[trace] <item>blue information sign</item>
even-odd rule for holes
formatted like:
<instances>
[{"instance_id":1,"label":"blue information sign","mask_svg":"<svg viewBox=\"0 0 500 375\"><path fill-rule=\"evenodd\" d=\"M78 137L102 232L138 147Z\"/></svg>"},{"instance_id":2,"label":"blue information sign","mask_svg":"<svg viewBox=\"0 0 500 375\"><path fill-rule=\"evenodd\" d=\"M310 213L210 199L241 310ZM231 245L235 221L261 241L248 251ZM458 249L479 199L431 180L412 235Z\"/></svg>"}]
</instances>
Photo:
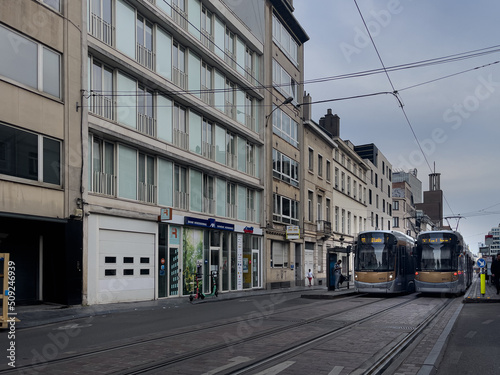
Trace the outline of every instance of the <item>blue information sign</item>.
<instances>
[{"instance_id":1,"label":"blue information sign","mask_svg":"<svg viewBox=\"0 0 500 375\"><path fill-rule=\"evenodd\" d=\"M486 263L485 259L481 258L477 260L477 266L480 268L484 268L486 264Z\"/></svg>"}]
</instances>

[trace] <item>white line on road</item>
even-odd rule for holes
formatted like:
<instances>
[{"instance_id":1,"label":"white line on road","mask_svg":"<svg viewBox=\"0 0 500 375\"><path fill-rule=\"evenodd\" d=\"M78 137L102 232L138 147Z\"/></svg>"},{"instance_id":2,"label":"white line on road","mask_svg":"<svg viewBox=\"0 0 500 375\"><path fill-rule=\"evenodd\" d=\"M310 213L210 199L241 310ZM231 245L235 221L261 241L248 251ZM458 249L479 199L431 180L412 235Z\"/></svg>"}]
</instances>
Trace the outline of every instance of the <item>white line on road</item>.
<instances>
[{"instance_id":1,"label":"white line on road","mask_svg":"<svg viewBox=\"0 0 500 375\"><path fill-rule=\"evenodd\" d=\"M211 375L216 374L222 371L230 368L241 363L247 362L251 359L247 357L238 356L230 359L228 360L231 362L225 365L214 369L210 371L203 374L201 375Z\"/></svg>"},{"instance_id":2,"label":"white line on road","mask_svg":"<svg viewBox=\"0 0 500 375\"><path fill-rule=\"evenodd\" d=\"M328 375L339 375L344 368L343 366L336 366L331 370L333 371L330 371Z\"/></svg>"},{"instance_id":3,"label":"white line on road","mask_svg":"<svg viewBox=\"0 0 500 375\"><path fill-rule=\"evenodd\" d=\"M464 336L467 338L472 338L476 335L477 331L470 331Z\"/></svg>"},{"instance_id":4,"label":"white line on road","mask_svg":"<svg viewBox=\"0 0 500 375\"><path fill-rule=\"evenodd\" d=\"M295 361L284 361L286 362L282 362L282 363L272 367L265 370L254 375L275 375L279 373L295 363Z\"/></svg>"}]
</instances>

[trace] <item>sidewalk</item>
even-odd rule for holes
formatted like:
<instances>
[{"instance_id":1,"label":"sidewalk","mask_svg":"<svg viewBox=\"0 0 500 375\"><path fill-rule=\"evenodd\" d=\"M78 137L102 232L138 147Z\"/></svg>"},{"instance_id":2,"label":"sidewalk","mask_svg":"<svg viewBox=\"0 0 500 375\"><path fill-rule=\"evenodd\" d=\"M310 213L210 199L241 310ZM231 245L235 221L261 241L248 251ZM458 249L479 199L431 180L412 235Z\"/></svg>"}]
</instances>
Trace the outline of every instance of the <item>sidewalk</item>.
<instances>
[{"instance_id":1,"label":"sidewalk","mask_svg":"<svg viewBox=\"0 0 500 375\"><path fill-rule=\"evenodd\" d=\"M490 302L496 303L500 302L500 295L496 293L496 289L495 285L491 284L491 280L485 281L485 292L483 295L481 292L481 281L479 275L475 275L471 286L466 293L464 297L464 303Z\"/></svg>"}]
</instances>

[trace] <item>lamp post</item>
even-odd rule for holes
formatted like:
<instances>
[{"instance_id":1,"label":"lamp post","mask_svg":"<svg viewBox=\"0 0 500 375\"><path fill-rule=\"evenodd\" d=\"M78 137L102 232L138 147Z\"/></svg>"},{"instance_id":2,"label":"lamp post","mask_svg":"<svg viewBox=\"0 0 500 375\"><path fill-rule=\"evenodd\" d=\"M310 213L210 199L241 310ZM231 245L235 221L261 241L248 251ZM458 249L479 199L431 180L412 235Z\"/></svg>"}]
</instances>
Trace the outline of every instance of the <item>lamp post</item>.
<instances>
[{"instance_id":1,"label":"lamp post","mask_svg":"<svg viewBox=\"0 0 500 375\"><path fill-rule=\"evenodd\" d=\"M284 101L274 108L272 110L266 117L266 127L268 126L268 122L270 117L272 116L273 112L282 106L288 104L292 102L294 98L290 96L291 97L286 98Z\"/></svg>"}]
</instances>

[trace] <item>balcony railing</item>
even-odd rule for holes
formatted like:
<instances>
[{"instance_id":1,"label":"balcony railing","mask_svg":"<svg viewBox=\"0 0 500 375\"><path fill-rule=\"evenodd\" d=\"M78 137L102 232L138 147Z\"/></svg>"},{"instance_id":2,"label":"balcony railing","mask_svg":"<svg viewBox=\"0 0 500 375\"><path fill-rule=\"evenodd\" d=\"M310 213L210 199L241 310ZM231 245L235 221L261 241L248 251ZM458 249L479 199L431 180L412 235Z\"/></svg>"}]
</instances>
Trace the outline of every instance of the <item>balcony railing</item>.
<instances>
[{"instance_id":1,"label":"balcony railing","mask_svg":"<svg viewBox=\"0 0 500 375\"><path fill-rule=\"evenodd\" d=\"M255 123L255 119L254 117L250 115L246 115L245 120L245 124L247 128L253 131L257 130L256 129Z\"/></svg>"},{"instance_id":2,"label":"balcony railing","mask_svg":"<svg viewBox=\"0 0 500 375\"><path fill-rule=\"evenodd\" d=\"M93 92L89 99L89 110L93 113L99 116L104 117L108 119L113 121L115 120L114 101L110 98L106 96L98 94Z\"/></svg>"},{"instance_id":3,"label":"balcony railing","mask_svg":"<svg viewBox=\"0 0 500 375\"><path fill-rule=\"evenodd\" d=\"M114 196L116 192L116 176L111 174L103 173L105 172L94 171L93 174L92 187L92 191L96 193L104 194Z\"/></svg>"},{"instance_id":4,"label":"balcony railing","mask_svg":"<svg viewBox=\"0 0 500 375\"><path fill-rule=\"evenodd\" d=\"M211 214L215 214L215 210L216 204L214 199L207 198L203 198L203 212Z\"/></svg>"},{"instance_id":5,"label":"balcony railing","mask_svg":"<svg viewBox=\"0 0 500 375\"><path fill-rule=\"evenodd\" d=\"M146 134L153 137L156 137L156 119L142 113L138 113L137 125L137 129L142 133Z\"/></svg>"},{"instance_id":6,"label":"balcony railing","mask_svg":"<svg viewBox=\"0 0 500 375\"><path fill-rule=\"evenodd\" d=\"M212 160L214 160L215 154L215 149L214 145L210 144L206 142L202 142L202 155L206 158Z\"/></svg>"},{"instance_id":7,"label":"balcony railing","mask_svg":"<svg viewBox=\"0 0 500 375\"><path fill-rule=\"evenodd\" d=\"M236 112L236 108L233 102L225 101L225 105L224 110L226 115L231 118L234 119L235 119Z\"/></svg>"},{"instance_id":8,"label":"balcony railing","mask_svg":"<svg viewBox=\"0 0 500 375\"><path fill-rule=\"evenodd\" d=\"M188 134L177 129L174 129L174 145L175 145L180 148L186 150L188 150L189 146L189 136Z\"/></svg>"},{"instance_id":9,"label":"balcony railing","mask_svg":"<svg viewBox=\"0 0 500 375\"><path fill-rule=\"evenodd\" d=\"M174 191L174 206L175 208L187 210L188 209L189 199L189 194L184 192L176 191Z\"/></svg>"},{"instance_id":10,"label":"balcony railing","mask_svg":"<svg viewBox=\"0 0 500 375\"><path fill-rule=\"evenodd\" d=\"M237 158L236 160L236 155L228 152L226 152L226 165L231 168L236 168L236 164Z\"/></svg>"},{"instance_id":11,"label":"balcony railing","mask_svg":"<svg viewBox=\"0 0 500 375\"><path fill-rule=\"evenodd\" d=\"M234 204L227 203L226 206L226 216L230 218L236 218L237 206Z\"/></svg>"},{"instance_id":12,"label":"balcony railing","mask_svg":"<svg viewBox=\"0 0 500 375\"><path fill-rule=\"evenodd\" d=\"M155 55L153 51L140 44L136 44L136 59L138 63L142 65L151 70L153 70L155 63Z\"/></svg>"},{"instance_id":13,"label":"balcony railing","mask_svg":"<svg viewBox=\"0 0 500 375\"><path fill-rule=\"evenodd\" d=\"M247 161L246 164L246 173L252 176L255 176L256 172L255 169L255 163L253 162Z\"/></svg>"},{"instance_id":14,"label":"balcony railing","mask_svg":"<svg viewBox=\"0 0 500 375\"><path fill-rule=\"evenodd\" d=\"M139 181L138 186L138 200L149 203L156 203L156 202L157 185L147 184Z\"/></svg>"},{"instance_id":15,"label":"balcony railing","mask_svg":"<svg viewBox=\"0 0 500 375\"><path fill-rule=\"evenodd\" d=\"M94 13L91 13L90 17L89 30L90 34L96 38L107 44L111 46L113 43L113 29L112 25L105 21Z\"/></svg>"},{"instance_id":16,"label":"balcony railing","mask_svg":"<svg viewBox=\"0 0 500 375\"><path fill-rule=\"evenodd\" d=\"M201 98L204 102L210 106L213 106L214 104L214 96L210 89L203 85L201 87Z\"/></svg>"},{"instance_id":17,"label":"balcony railing","mask_svg":"<svg viewBox=\"0 0 500 375\"><path fill-rule=\"evenodd\" d=\"M173 67L173 83L183 89L187 89L187 74L176 67Z\"/></svg>"},{"instance_id":18,"label":"balcony railing","mask_svg":"<svg viewBox=\"0 0 500 375\"><path fill-rule=\"evenodd\" d=\"M182 29L187 30L188 28L187 18L187 14L177 6L173 4L171 5L172 9L172 17L175 23L179 25Z\"/></svg>"},{"instance_id":19,"label":"balcony railing","mask_svg":"<svg viewBox=\"0 0 500 375\"><path fill-rule=\"evenodd\" d=\"M332 233L332 229L331 222L323 220L318 220L317 223L317 232L328 235Z\"/></svg>"},{"instance_id":20,"label":"balcony railing","mask_svg":"<svg viewBox=\"0 0 500 375\"><path fill-rule=\"evenodd\" d=\"M214 52L214 37L206 30L202 29L201 32L201 40L203 45L211 51Z\"/></svg>"},{"instance_id":21,"label":"balcony railing","mask_svg":"<svg viewBox=\"0 0 500 375\"><path fill-rule=\"evenodd\" d=\"M225 62L234 69L236 68L236 56L230 51L231 50L225 49Z\"/></svg>"},{"instance_id":22,"label":"balcony railing","mask_svg":"<svg viewBox=\"0 0 500 375\"><path fill-rule=\"evenodd\" d=\"M256 210L251 208L248 208L247 206L246 219L246 220L252 222L256 222Z\"/></svg>"}]
</instances>

